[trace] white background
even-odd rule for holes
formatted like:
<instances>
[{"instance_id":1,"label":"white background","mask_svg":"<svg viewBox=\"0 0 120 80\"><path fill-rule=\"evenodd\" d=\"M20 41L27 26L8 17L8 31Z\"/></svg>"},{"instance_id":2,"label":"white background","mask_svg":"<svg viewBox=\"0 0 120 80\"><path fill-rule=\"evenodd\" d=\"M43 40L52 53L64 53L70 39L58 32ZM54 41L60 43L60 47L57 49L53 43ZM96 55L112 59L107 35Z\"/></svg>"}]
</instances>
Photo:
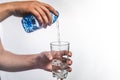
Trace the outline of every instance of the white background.
<instances>
[{"instance_id":1,"label":"white background","mask_svg":"<svg viewBox=\"0 0 120 80\"><path fill-rule=\"evenodd\" d=\"M70 49L73 53L72 59L73 61L73 66L72 64L73 71L69 74L67 79L65 80L120 80L120 1L118 0L41 0L48 3L55 7L59 12L60 14L59 20L60 24L61 38L62 40L69 41L71 44ZM47 50L51 50L49 48L49 43L52 41L57 40L57 30L55 26L55 24L50 27L46 29L42 29L34 32L34 33L27 34L23 29L21 24L21 20L20 18L16 18L12 16L3 22L2 33L2 41L5 48L10 51L17 54L32 54L40 52ZM1 71L2 80L53 80L52 74L48 72L41 70L30 70L30 71L11 73ZM1 2L6 1L2 0L0 0Z\"/></svg>"}]
</instances>

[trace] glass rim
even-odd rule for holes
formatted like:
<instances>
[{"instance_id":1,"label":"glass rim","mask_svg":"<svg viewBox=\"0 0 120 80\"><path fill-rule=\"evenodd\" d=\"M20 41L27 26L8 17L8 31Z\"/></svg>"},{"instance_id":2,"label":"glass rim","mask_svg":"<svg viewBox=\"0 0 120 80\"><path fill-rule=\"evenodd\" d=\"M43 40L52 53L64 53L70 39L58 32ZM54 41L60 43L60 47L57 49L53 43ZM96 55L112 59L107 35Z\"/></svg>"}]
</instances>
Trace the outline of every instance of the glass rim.
<instances>
[{"instance_id":1,"label":"glass rim","mask_svg":"<svg viewBox=\"0 0 120 80\"><path fill-rule=\"evenodd\" d=\"M54 41L49 43L51 44L49 45L54 46L62 46L69 45L71 44L67 41Z\"/></svg>"}]
</instances>

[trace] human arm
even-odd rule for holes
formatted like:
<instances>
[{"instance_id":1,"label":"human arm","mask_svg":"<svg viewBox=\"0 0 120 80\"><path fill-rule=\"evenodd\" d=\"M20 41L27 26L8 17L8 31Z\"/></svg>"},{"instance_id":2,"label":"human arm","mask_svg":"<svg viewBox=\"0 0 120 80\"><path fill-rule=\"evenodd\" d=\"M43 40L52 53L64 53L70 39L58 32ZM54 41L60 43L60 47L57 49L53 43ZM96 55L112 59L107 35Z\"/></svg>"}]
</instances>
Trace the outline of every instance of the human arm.
<instances>
[{"instance_id":1,"label":"human arm","mask_svg":"<svg viewBox=\"0 0 120 80\"><path fill-rule=\"evenodd\" d=\"M51 63L52 59L52 55L51 55L50 51L47 51L36 54L28 55L18 55L8 51L3 48L1 42L0 43L0 70L2 70L12 72L22 71L34 69L42 69L48 71L52 71L52 67ZM72 64L72 61L70 60L66 63L70 65ZM71 70L71 69L69 66L68 69L69 73ZM67 55L71 56L72 54L70 53Z\"/></svg>"},{"instance_id":2,"label":"human arm","mask_svg":"<svg viewBox=\"0 0 120 80\"><path fill-rule=\"evenodd\" d=\"M30 13L34 15L42 25L44 27L48 26L46 25L51 25L52 21L52 17L50 13L51 12L55 14L56 15L58 15L56 11L53 7L48 4L42 2L34 1L17 1L15 2L1 3L0 6L0 22L1 22L5 19L12 15L19 17L21 17L25 15Z\"/></svg>"},{"instance_id":3,"label":"human arm","mask_svg":"<svg viewBox=\"0 0 120 80\"><path fill-rule=\"evenodd\" d=\"M27 70L34 69L34 63L35 63L33 59L34 59L35 56L33 55L17 55L4 49L0 41L0 70L14 72L18 71L22 71Z\"/></svg>"}]
</instances>

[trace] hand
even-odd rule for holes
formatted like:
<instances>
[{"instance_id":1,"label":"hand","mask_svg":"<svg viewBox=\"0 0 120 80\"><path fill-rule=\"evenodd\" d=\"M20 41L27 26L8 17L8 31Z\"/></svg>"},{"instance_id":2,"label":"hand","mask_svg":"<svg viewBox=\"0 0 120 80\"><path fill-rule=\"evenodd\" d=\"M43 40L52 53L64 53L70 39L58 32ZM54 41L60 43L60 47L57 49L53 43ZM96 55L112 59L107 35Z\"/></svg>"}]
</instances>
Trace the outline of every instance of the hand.
<instances>
[{"instance_id":1,"label":"hand","mask_svg":"<svg viewBox=\"0 0 120 80\"><path fill-rule=\"evenodd\" d=\"M51 12L55 14L55 15L59 15L58 14L54 8L48 4L36 1L22 1L20 2L12 2L8 4L11 5L12 5L12 14L16 16L21 17L27 14L31 13L37 18L40 23L40 25L41 23L43 27L46 28L47 25L51 25L52 23L52 17L50 13Z\"/></svg>"},{"instance_id":2,"label":"hand","mask_svg":"<svg viewBox=\"0 0 120 80\"><path fill-rule=\"evenodd\" d=\"M36 60L35 63L36 61L36 66L35 67L46 70L47 71L52 71L52 64L51 63L53 59L52 55L54 55L54 53L50 54L52 53L48 51L49 52L43 52L37 55L35 59ZM67 71L70 72L72 71L72 68L69 66L72 65L72 60L70 59L63 58L66 63L68 64ZM57 52L58 54L58 56L62 56L66 55L70 57L72 56L72 54L70 51L69 53L65 51L60 51L62 52ZM55 53L56 53L56 52L55 51Z\"/></svg>"}]
</instances>

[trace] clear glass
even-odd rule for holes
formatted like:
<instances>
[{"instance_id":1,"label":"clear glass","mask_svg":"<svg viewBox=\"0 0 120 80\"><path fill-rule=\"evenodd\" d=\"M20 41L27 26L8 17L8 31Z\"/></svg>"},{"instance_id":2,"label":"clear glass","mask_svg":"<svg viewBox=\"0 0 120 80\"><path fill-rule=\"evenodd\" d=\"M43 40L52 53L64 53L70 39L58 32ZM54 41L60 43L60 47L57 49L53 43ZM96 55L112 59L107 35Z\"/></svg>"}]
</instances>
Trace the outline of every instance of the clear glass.
<instances>
[{"instance_id":1,"label":"clear glass","mask_svg":"<svg viewBox=\"0 0 120 80\"><path fill-rule=\"evenodd\" d=\"M70 43L65 41L54 41L56 42L52 42L50 43L51 53L53 58L52 63L52 71L53 77L57 77L55 78L62 80L66 78L68 74L68 72L65 68L68 66L63 59L65 59L69 57L66 55L61 55L63 56L60 55L62 51L66 50L64 51L69 52Z\"/></svg>"}]
</instances>

